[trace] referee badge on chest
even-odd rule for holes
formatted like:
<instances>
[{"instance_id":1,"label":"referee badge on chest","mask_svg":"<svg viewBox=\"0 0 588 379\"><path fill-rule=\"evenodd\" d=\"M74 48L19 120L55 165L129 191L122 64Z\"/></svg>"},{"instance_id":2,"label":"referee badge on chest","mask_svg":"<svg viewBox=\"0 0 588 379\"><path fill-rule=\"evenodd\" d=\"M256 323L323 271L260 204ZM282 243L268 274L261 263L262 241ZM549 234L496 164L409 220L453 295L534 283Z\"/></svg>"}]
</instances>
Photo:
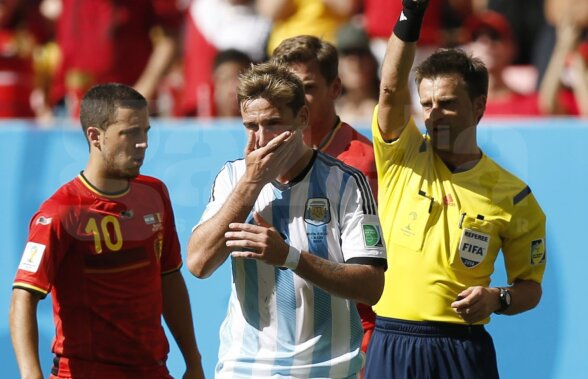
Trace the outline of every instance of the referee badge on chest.
<instances>
[{"instance_id":1,"label":"referee badge on chest","mask_svg":"<svg viewBox=\"0 0 588 379\"><path fill-rule=\"evenodd\" d=\"M470 229L463 229L459 245L459 252L462 263L469 268L473 268L483 261L488 251L490 240L490 235L482 232Z\"/></svg>"},{"instance_id":2,"label":"referee badge on chest","mask_svg":"<svg viewBox=\"0 0 588 379\"><path fill-rule=\"evenodd\" d=\"M304 221L309 224L317 226L329 223L331 219L330 206L328 199L324 198L309 198L306 203L304 217Z\"/></svg>"}]
</instances>

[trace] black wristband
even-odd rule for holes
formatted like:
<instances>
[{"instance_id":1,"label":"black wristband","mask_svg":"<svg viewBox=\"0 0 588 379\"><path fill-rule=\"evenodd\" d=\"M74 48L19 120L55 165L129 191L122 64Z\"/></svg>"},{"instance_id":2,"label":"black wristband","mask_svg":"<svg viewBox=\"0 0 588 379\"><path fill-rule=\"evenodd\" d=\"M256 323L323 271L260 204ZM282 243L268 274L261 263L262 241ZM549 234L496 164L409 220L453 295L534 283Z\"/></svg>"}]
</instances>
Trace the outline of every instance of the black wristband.
<instances>
[{"instance_id":1,"label":"black wristband","mask_svg":"<svg viewBox=\"0 0 588 379\"><path fill-rule=\"evenodd\" d=\"M423 18L428 1L420 2L416 2L412 0L403 0L403 9L396 23L394 30L394 34L400 39L405 42L415 42L419 39Z\"/></svg>"}]
</instances>

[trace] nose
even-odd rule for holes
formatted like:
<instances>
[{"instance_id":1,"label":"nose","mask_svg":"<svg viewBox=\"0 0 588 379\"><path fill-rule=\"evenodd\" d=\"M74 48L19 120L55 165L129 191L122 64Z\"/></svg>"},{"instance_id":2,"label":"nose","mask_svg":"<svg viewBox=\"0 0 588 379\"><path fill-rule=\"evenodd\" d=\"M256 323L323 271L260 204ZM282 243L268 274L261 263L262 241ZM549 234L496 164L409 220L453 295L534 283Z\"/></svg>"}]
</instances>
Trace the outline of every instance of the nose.
<instances>
[{"instance_id":1,"label":"nose","mask_svg":"<svg viewBox=\"0 0 588 379\"><path fill-rule=\"evenodd\" d=\"M257 132L256 136L258 147L262 147L267 145L271 140L274 136L273 134L262 127L260 127Z\"/></svg>"},{"instance_id":2,"label":"nose","mask_svg":"<svg viewBox=\"0 0 588 379\"><path fill-rule=\"evenodd\" d=\"M433 105L429 112L429 119L432 119L430 120L435 121L442 117L442 109L435 105Z\"/></svg>"},{"instance_id":3,"label":"nose","mask_svg":"<svg viewBox=\"0 0 588 379\"><path fill-rule=\"evenodd\" d=\"M135 147L141 149L146 149L148 146L147 140L144 141L139 143L137 143L136 142Z\"/></svg>"}]
</instances>

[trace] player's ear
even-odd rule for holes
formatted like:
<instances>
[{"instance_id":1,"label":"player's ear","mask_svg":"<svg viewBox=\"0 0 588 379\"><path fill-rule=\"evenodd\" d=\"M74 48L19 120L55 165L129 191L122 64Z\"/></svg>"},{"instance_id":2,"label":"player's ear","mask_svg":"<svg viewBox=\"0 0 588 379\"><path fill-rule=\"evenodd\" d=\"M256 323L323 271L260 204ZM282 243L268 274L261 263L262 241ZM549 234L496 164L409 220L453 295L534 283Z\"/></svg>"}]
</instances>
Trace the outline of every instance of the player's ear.
<instances>
[{"instance_id":1,"label":"player's ear","mask_svg":"<svg viewBox=\"0 0 588 379\"><path fill-rule=\"evenodd\" d=\"M330 86L330 91L331 97L333 101L337 99L341 94L343 87L342 89L342 84L341 80L339 76L337 76L333 81Z\"/></svg>"},{"instance_id":2,"label":"player's ear","mask_svg":"<svg viewBox=\"0 0 588 379\"><path fill-rule=\"evenodd\" d=\"M303 130L308 126L309 122L309 109L307 105L306 104L302 106L297 115L297 119L299 126L300 130Z\"/></svg>"},{"instance_id":3,"label":"player's ear","mask_svg":"<svg viewBox=\"0 0 588 379\"><path fill-rule=\"evenodd\" d=\"M484 113L486 108L487 96L481 95L474 99L473 103L476 120L476 124L479 122L482 117Z\"/></svg>"},{"instance_id":4,"label":"player's ear","mask_svg":"<svg viewBox=\"0 0 588 379\"><path fill-rule=\"evenodd\" d=\"M102 130L99 128L92 126L91 126L87 128L86 133L86 137L91 147L100 148L101 141L100 138Z\"/></svg>"}]
</instances>

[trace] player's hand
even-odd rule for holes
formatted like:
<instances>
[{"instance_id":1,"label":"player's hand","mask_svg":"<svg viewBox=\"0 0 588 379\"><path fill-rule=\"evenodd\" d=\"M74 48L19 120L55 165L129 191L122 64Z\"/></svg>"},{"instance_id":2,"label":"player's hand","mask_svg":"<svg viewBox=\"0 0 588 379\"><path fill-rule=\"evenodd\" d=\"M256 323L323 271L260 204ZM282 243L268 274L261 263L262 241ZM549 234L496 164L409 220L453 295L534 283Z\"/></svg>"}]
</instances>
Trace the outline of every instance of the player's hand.
<instances>
[{"instance_id":1,"label":"player's hand","mask_svg":"<svg viewBox=\"0 0 588 379\"><path fill-rule=\"evenodd\" d=\"M451 306L463 320L470 324L478 322L485 319L490 316L491 313L499 307L499 302L497 294L493 290L493 289L480 286L476 286L468 288L460 293L455 301L451 303Z\"/></svg>"},{"instance_id":2,"label":"player's hand","mask_svg":"<svg viewBox=\"0 0 588 379\"><path fill-rule=\"evenodd\" d=\"M286 131L275 137L263 147L257 147L256 133L249 130L247 145L245 151L246 173L246 177L249 182L263 185L275 179L286 171L292 163L292 154L296 146L296 138L294 138L297 131Z\"/></svg>"},{"instance_id":3,"label":"player's hand","mask_svg":"<svg viewBox=\"0 0 588 379\"><path fill-rule=\"evenodd\" d=\"M257 225L253 225L245 223L232 223L228 225L230 230L224 234L227 239L226 246L236 250L232 252L232 257L255 259L262 261L270 265L279 266L283 265L288 254L289 247L285 242L280 233L256 212L253 215Z\"/></svg>"}]
</instances>

